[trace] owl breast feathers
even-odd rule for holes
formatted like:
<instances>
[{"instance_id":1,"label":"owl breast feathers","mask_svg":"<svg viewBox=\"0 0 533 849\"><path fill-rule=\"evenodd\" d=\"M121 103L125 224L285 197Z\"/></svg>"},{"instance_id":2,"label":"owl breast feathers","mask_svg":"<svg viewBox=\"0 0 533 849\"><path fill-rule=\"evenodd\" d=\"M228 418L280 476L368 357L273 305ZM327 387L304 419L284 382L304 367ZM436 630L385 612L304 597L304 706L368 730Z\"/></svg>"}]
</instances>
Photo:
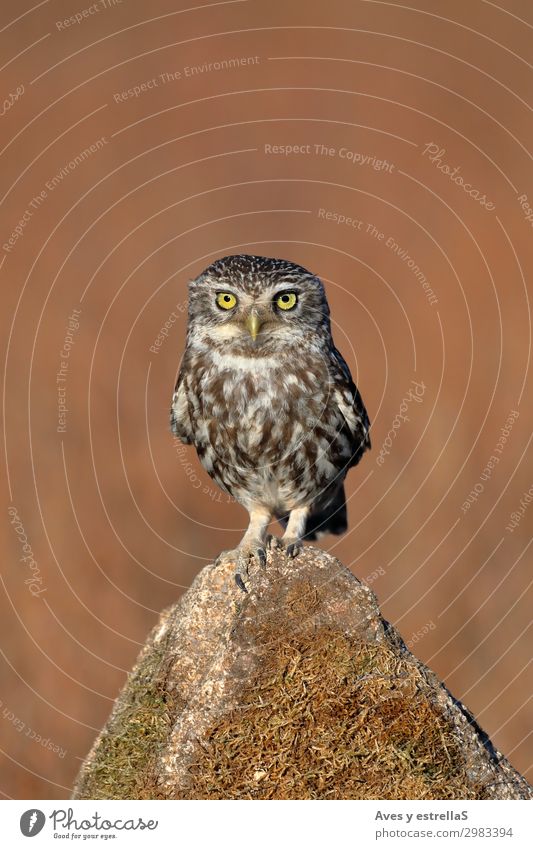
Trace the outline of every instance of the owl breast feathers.
<instances>
[{"instance_id":1,"label":"owl breast feathers","mask_svg":"<svg viewBox=\"0 0 533 849\"><path fill-rule=\"evenodd\" d=\"M327 299L321 280L303 268L285 260L243 255L220 258L190 284L187 340L171 408L171 429L184 442L193 444L205 469L223 490L233 495L253 516L276 517L286 526L293 511L299 518L290 532L290 539L313 539L325 532L343 533L347 525L343 483L349 468L357 464L370 445L369 418L346 363L333 344ZM255 528L254 545L259 542Z\"/></svg>"}]
</instances>

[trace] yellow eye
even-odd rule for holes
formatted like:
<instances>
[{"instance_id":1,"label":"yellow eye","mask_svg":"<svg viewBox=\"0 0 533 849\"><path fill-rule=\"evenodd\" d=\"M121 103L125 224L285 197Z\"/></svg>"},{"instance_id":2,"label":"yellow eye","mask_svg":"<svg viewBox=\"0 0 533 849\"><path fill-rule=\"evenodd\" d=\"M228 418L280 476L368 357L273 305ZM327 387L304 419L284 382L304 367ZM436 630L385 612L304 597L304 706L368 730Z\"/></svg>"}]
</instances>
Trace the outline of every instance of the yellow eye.
<instances>
[{"instance_id":1,"label":"yellow eye","mask_svg":"<svg viewBox=\"0 0 533 849\"><path fill-rule=\"evenodd\" d=\"M223 292L218 292L216 299L217 306L225 310L230 310L234 308L237 304L237 300L236 296L231 293Z\"/></svg>"},{"instance_id":2,"label":"yellow eye","mask_svg":"<svg viewBox=\"0 0 533 849\"><path fill-rule=\"evenodd\" d=\"M275 302L277 307L283 310L290 310L294 308L297 302L297 297L296 293L292 292L286 292L281 294L277 297Z\"/></svg>"}]
</instances>

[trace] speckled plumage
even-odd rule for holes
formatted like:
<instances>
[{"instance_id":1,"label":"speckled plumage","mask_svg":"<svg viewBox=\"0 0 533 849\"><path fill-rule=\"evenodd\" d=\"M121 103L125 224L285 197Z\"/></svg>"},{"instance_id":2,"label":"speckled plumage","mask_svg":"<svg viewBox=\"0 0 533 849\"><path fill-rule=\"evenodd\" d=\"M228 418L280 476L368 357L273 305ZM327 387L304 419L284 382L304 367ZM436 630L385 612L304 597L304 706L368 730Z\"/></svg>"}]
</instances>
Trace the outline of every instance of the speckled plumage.
<instances>
[{"instance_id":1,"label":"speckled plumage","mask_svg":"<svg viewBox=\"0 0 533 849\"><path fill-rule=\"evenodd\" d=\"M187 342L171 407L171 429L184 442L193 444L204 467L221 488L236 498L250 513L253 520L240 548L241 555L252 555L264 546L266 526L274 515L288 526L283 540L295 554L303 537L311 539L326 531L339 533L347 529L343 482L349 467L356 465L370 444L368 415L345 362L333 344L327 299L321 281L303 268L285 260L241 255L219 259L190 284ZM235 308L227 311L216 305L217 292L233 294L238 299ZM296 293L296 306L286 311L276 306L279 294ZM261 326L254 340L249 327L252 312Z\"/></svg>"}]
</instances>

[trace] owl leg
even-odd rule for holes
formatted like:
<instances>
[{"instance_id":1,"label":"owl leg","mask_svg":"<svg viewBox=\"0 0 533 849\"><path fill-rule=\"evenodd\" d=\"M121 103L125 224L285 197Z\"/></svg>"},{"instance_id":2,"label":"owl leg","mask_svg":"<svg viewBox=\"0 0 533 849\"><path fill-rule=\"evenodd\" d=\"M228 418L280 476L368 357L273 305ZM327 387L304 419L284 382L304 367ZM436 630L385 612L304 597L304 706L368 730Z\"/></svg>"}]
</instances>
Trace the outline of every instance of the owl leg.
<instances>
[{"instance_id":1,"label":"owl leg","mask_svg":"<svg viewBox=\"0 0 533 849\"><path fill-rule=\"evenodd\" d=\"M285 549L288 556L294 557L298 554L302 547L302 538L304 534L306 525L306 521L310 511L310 508L306 506L292 510L290 514L286 529L281 540L281 542Z\"/></svg>"},{"instance_id":2,"label":"owl leg","mask_svg":"<svg viewBox=\"0 0 533 849\"><path fill-rule=\"evenodd\" d=\"M217 563L234 563L238 566L235 578L237 584L242 590L247 591L242 574L247 578L249 562L254 559L262 566L266 566L266 531L271 519L271 513L263 508L257 507L250 509L250 522L247 530L237 549L223 552L217 559Z\"/></svg>"}]
</instances>

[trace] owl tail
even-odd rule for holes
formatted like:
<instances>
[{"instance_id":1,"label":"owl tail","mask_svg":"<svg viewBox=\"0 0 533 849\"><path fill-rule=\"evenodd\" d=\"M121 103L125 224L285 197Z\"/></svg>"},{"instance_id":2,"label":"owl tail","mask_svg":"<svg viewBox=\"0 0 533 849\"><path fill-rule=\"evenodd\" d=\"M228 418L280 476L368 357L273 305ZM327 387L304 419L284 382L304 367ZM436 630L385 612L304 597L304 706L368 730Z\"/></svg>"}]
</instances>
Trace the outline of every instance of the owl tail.
<instances>
[{"instance_id":1,"label":"owl tail","mask_svg":"<svg viewBox=\"0 0 533 849\"><path fill-rule=\"evenodd\" d=\"M307 541L314 541L329 533L337 535L344 533L347 529L347 512L344 485L341 485L336 491L331 500L325 505L310 514L307 520L303 539ZM278 519L285 530L287 525L288 516L283 516Z\"/></svg>"},{"instance_id":2,"label":"owl tail","mask_svg":"<svg viewBox=\"0 0 533 849\"><path fill-rule=\"evenodd\" d=\"M311 513L307 520L304 539L308 541L314 541L329 533L337 535L343 534L347 529L348 525L347 518L347 512L344 485L341 485L335 493L331 501L316 511Z\"/></svg>"}]
</instances>

